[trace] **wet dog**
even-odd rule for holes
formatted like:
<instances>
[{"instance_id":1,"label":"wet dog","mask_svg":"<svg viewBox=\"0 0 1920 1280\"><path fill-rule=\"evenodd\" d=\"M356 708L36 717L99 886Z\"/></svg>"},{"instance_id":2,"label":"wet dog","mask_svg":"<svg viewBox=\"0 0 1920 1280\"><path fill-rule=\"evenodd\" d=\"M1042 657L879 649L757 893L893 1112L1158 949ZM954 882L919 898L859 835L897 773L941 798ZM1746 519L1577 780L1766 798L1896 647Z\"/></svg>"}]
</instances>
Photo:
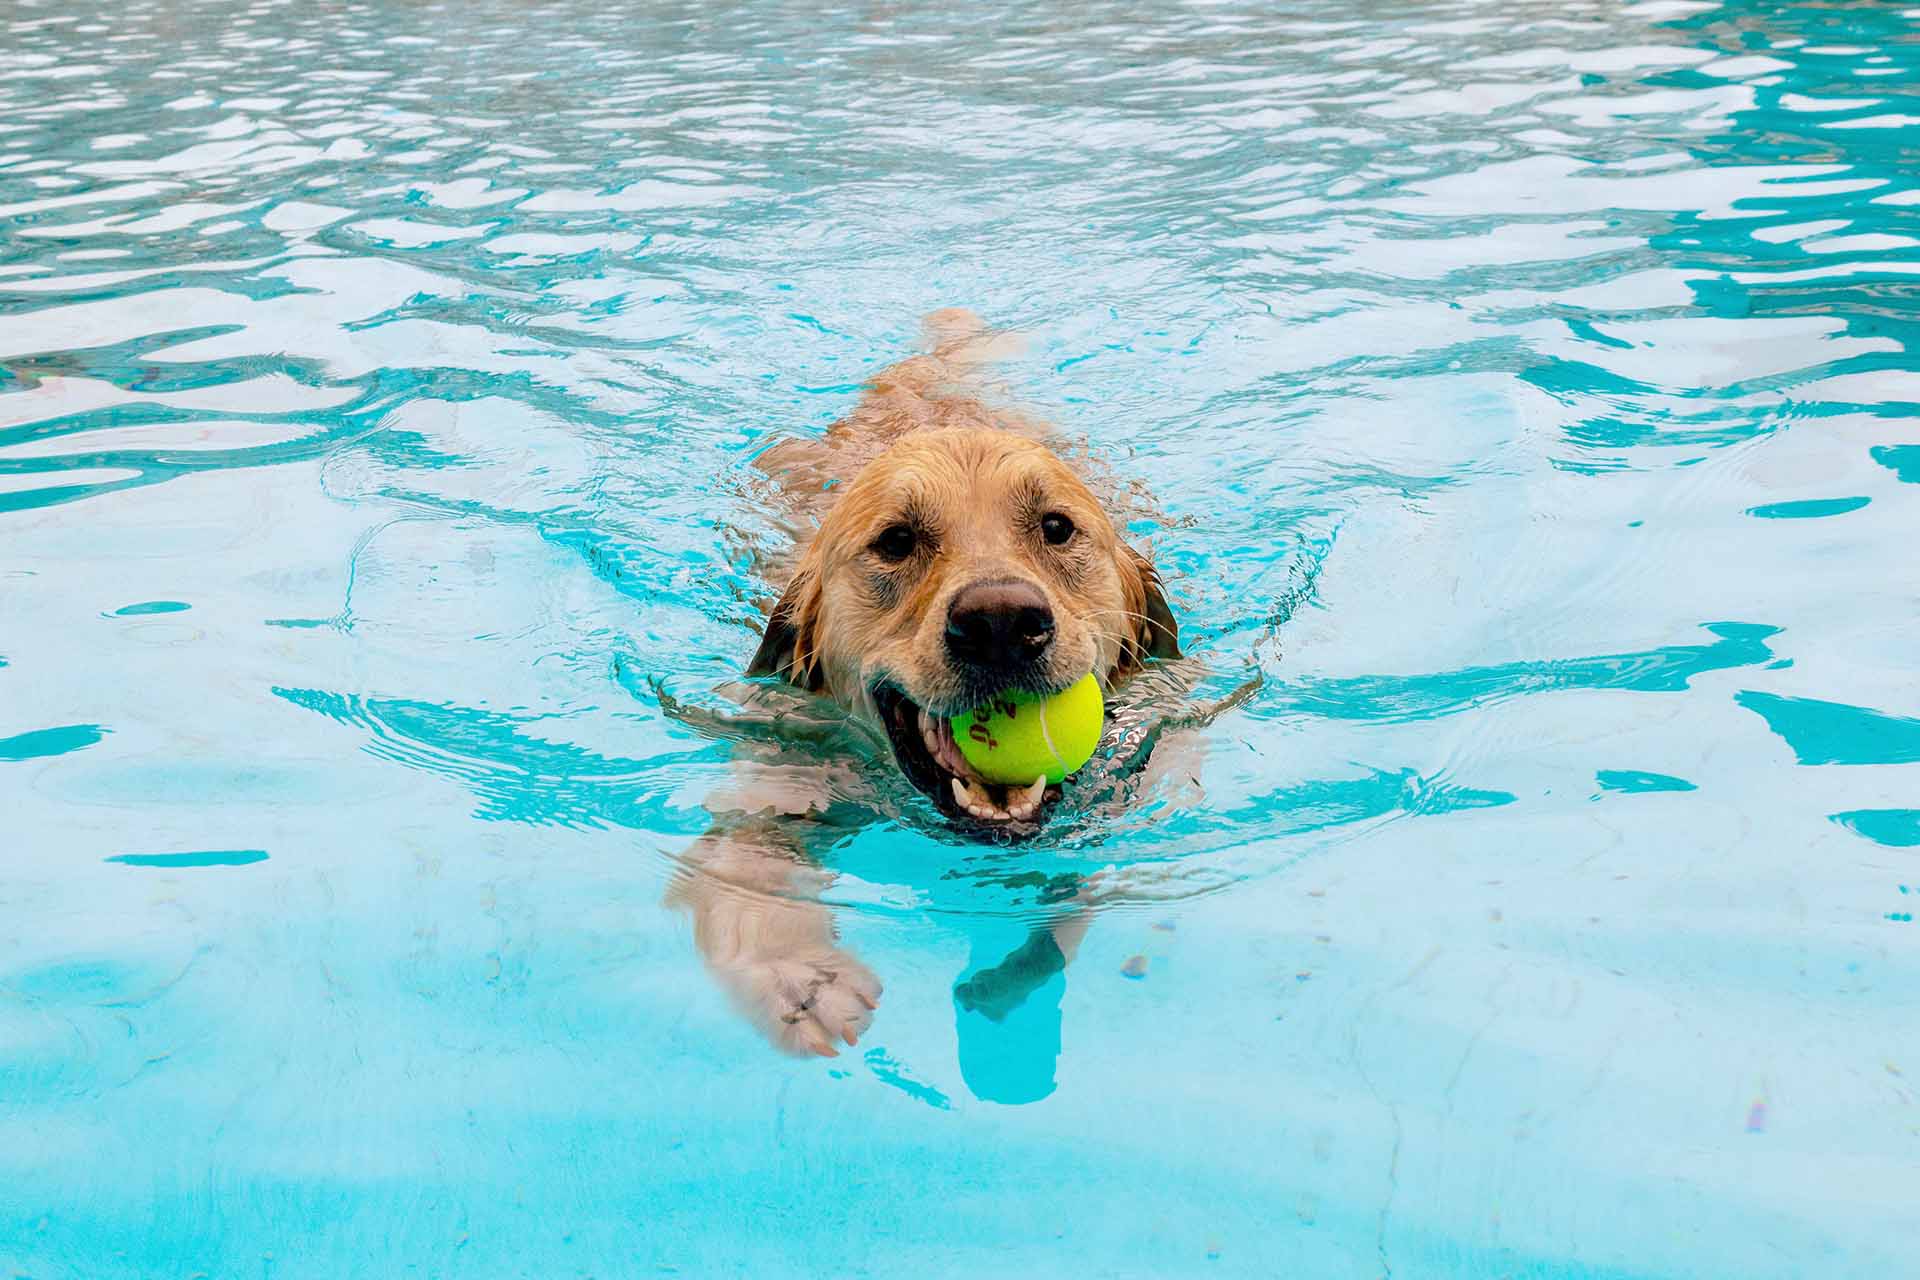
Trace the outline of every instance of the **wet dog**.
<instances>
[{"instance_id":1,"label":"wet dog","mask_svg":"<svg viewBox=\"0 0 1920 1280\"><path fill-rule=\"evenodd\" d=\"M755 461L797 542L798 558L747 670L832 701L884 738L896 769L953 824L984 838L1031 835L1061 794L1043 778L1005 786L981 779L956 749L948 719L1010 689L1043 695L1059 692L1092 671L1109 690L1155 660L1179 657L1177 626L1150 560L1126 540L1086 473L1048 445L1045 424L983 398L973 379L1003 343L968 312L948 310L927 318L928 351L875 374L853 409L818 440L785 440ZM756 788L751 777L691 854L672 896L691 914L702 955L750 1018L784 1049L830 1055L864 1031L879 1000L881 986L865 965L838 946L830 912L811 897L830 877L811 854L832 779ZM1053 932L1062 963L1070 956L1084 922L1070 917Z\"/></svg>"}]
</instances>

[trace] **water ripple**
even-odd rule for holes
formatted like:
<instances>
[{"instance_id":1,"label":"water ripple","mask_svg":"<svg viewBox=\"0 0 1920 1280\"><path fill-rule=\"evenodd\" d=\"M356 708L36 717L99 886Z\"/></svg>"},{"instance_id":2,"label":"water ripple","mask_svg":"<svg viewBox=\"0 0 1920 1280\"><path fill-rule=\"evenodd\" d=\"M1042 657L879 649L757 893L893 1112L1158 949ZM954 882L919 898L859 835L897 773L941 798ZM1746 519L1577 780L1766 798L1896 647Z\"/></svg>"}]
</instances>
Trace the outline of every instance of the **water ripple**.
<instances>
[{"instance_id":1,"label":"water ripple","mask_svg":"<svg viewBox=\"0 0 1920 1280\"><path fill-rule=\"evenodd\" d=\"M1917 750L1909 543L1920 496L1920 185L1914 175L1920 18L1900 5L1301 3L747 6L136 0L109 15L23 0L0 13L0 772L10 812L0 979L0 1220L36 1224L0 1249L30 1275L257 1271L286 1221L351 1224L297 1264L345 1275L381 1253L433 1271L795 1273L824 1256L848 1274L898 1272L897 1246L949 1274L1076 1267L1089 1273L1686 1275L1895 1274L1911 1198L1911 927ZM1124 721L1081 806L1018 850L959 843L872 764L872 745L831 714L731 701L785 538L748 462L776 436L821 430L936 308L964 303L1027 337L1000 376L1131 494L1130 532L1153 547L1217 714ZM749 1054L658 899L740 768L770 785L799 754L820 767L842 925L890 985L867 1057L814 1077ZM1069 970L1014 963L1099 866L1116 901ZM996 1204L1001 1239L933 1227L1009 1176L1046 1191ZM701 1228L706 1193L779 1223L778 1238Z\"/></svg>"}]
</instances>

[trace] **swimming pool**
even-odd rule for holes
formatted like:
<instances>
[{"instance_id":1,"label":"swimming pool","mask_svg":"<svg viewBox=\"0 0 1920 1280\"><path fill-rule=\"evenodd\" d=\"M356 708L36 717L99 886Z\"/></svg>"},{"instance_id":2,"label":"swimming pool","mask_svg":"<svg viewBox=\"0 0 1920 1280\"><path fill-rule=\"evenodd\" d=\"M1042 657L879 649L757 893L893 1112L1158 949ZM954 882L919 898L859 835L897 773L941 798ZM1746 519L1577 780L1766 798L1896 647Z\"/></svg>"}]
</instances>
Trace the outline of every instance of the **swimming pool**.
<instances>
[{"instance_id":1,"label":"swimming pool","mask_svg":"<svg viewBox=\"0 0 1920 1280\"><path fill-rule=\"evenodd\" d=\"M1920 508L1916 9L1757 3L896 7L215 3L103 11L17 3L0 25L0 1270L29 1277L685 1275L1886 1276L1911 1273L1920 1166L1920 695L1913 532ZM844 936L888 984L871 1033L835 1061L781 1058L729 1011L662 896L729 755L701 714L752 653L755 582L728 531L773 538L745 491L746 460L778 433L820 429L935 308L960 303L1030 336L1007 382L1160 504L1151 538L1193 652L1257 692L1194 736L1189 777L1021 848L967 847L904 812L834 850ZM1068 969L993 1018L954 992L1015 952L1058 876L1105 866L1128 883Z\"/></svg>"}]
</instances>

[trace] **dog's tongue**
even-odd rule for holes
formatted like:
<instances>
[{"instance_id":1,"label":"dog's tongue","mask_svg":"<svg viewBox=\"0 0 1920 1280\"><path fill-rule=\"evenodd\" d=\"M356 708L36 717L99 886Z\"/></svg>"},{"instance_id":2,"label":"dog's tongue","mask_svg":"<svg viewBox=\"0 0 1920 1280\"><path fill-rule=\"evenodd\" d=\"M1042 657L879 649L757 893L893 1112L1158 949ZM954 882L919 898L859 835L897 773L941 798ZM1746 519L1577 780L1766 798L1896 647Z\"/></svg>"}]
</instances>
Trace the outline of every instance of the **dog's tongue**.
<instances>
[{"instance_id":1,"label":"dog's tongue","mask_svg":"<svg viewBox=\"0 0 1920 1280\"><path fill-rule=\"evenodd\" d=\"M933 718L925 710L918 710L918 728L929 754L939 767L960 778L983 786L988 785L961 753L954 738L950 722L943 718Z\"/></svg>"}]
</instances>

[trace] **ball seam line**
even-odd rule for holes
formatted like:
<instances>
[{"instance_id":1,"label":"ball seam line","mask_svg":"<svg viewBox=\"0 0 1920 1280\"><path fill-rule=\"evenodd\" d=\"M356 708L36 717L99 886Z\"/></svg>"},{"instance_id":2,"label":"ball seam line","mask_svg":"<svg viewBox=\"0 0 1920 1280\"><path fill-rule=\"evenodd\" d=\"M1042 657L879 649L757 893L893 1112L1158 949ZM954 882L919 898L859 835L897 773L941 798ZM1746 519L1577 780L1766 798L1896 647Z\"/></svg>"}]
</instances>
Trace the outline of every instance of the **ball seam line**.
<instances>
[{"instance_id":1,"label":"ball seam line","mask_svg":"<svg viewBox=\"0 0 1920 1280\"><path fill-rule=\"evenodd\" d=\"M1054 742L1051 736L1045 704L1040 705L1039 722L1043 740L1056 765L1065 771L1065 761Z\"/></svg>"}]
</instances>

